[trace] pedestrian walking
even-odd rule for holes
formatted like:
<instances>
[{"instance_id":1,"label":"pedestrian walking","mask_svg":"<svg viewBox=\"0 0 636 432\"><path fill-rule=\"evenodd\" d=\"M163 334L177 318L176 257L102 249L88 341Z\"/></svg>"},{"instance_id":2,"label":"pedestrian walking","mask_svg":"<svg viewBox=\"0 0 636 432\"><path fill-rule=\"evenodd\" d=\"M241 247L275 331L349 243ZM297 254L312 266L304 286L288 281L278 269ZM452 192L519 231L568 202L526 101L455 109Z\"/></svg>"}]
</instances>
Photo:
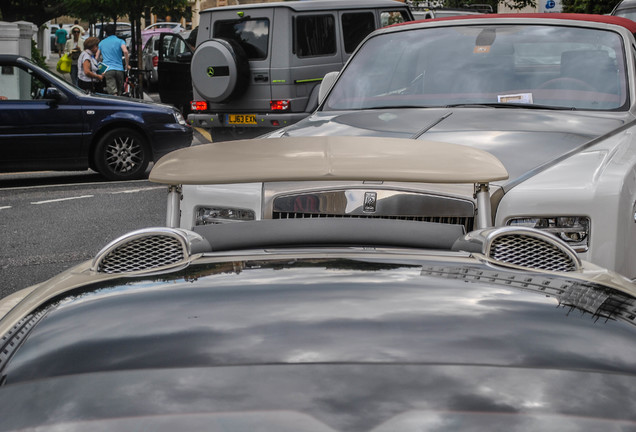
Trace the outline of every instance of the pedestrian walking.
<instances>
[{"instance_id":1,"label":"pedestrian walking","mask_svg":"<svg viewBox=\"0 0 636 432\"><path fill-rule=\"evenodd\" d=\"M84 42L84 48L78 60L78 86L83 89L92 92L102 92L104 75L98 73L98 63L95 57L98 50L99 39L96 37L89 37Z\"/></svg>"},{"instance_id":2,"label":"pedestrian walking","mask_svg":"<svg viewBox=\"0 0 636 432\"><path fill-rule=\"evenodd\" d=\"M83 28L78 25L74 25L71 29L71 38L67 41L65 46L65 50L69 55L72 61L70 74L72 83L75 85L78 85L78 77L79 63L78 61L81 54L84 49L84 41L81 37L84 32Z\"/></svg>"},{"instance_id":3,"label":"pedestrian walking","mask_svg":"<svg viewBox=\"0 0 636 432\"><path fill-rule=\"evenodd\" d=\"M65 45L67 41L68 37L68 34L66 30L64 30L61 24L60 27L56 30L55 35L57 48L59 57L61 58L62 54L64 53Z\"/></svg>"},{"instance_id":4,"label":"pedestrian walking","mask_svg":"<svg viewBox=\"0 0 636 432\"><path fill-rule=\"evenodd\" d=\"M99 43L99 51L101 54L103 64L108 68L105 73L106 91L108 94L121 95L123 88L125 73L130 67L129 62L129 53L124 41L115 35L116 27L112 24L108 24L105 29L106 38Z\"/></svg>"}]
</instances>

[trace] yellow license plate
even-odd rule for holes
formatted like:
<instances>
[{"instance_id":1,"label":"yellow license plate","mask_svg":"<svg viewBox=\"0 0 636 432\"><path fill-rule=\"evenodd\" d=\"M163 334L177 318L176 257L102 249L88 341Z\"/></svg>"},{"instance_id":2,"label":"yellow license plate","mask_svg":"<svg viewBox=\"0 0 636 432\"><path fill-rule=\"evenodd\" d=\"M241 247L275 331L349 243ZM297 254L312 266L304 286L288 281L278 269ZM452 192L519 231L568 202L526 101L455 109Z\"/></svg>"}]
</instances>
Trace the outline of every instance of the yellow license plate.
<instances>
[{"instance_id":1,"label":"yellow license plate","mask_svg":"<svg viewBox=\"0 0 636 432\"><path fill-rule=\"evenodd\" d=\"M237 125L255 125L257 124L256 120L256 116L252 114L228 114L228 124Z\"/></svg>"}]
</instances>

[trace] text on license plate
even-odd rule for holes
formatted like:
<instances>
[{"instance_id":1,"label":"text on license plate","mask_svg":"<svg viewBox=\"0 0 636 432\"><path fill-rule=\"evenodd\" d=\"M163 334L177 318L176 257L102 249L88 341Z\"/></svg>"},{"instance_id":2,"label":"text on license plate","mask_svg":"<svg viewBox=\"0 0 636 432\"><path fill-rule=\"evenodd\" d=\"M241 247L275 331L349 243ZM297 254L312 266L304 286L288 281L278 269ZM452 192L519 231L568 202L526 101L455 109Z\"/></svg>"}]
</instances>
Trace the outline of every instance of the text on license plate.
<instances>
[{"instance_id":1,"label":"text on license plate","mask_svg":"<svg viewBox=\"0 0 636 432\"><path fill-rule=\"evenodd\" d=\"M257 124L256 120L256 116L252 114L229 114L228 117L228 123L231 124L246 124L255 125Z\"/></svg>"}]
</instances>

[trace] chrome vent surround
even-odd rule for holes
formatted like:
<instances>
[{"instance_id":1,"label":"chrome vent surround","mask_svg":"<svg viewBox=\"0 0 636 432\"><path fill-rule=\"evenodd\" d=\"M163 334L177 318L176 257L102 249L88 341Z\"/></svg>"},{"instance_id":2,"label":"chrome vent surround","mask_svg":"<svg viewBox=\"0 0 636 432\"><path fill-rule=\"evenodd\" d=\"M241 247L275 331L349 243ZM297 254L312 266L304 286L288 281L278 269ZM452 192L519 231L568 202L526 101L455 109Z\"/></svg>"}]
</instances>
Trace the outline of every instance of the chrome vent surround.
<instances>
[{"instance_id":1,"label":"chrome vent surround","mask_svg":"<svg viewBox=\"0 0 636 432\"><path fill-rule=\"evenodd\" d=\"M509 229L505 227L492 231L487 237L484 254L489 258L504 265L548 271L569 272L578 271L581 267L581 263L575 252L566 244L552 235L533 229L513 228Z\"/></svg>"},{"instance_id":2,"label":"chrome vent surround","mask_svg":"<svg viewBox=\"0 0 636 432\"><path fill-rule=\"evenodd\" d=\"M187 236L179 230L167 228L150 228L132 232L119 238L108 245L98 253L93 262L92 269L100 273L112 274L142 272L161 270L185 264L190 255L190 248Z\"/></svg>"},{"instance_id":3,"label":"chrome vent surround","mask_svg":"<svg viewBox=\"0 0 636 432\"><path fill-rule=\"evenodd\" d=\"M449 224L463 225L466 232L472 231L474 218L470 217L441 217L412 216L362 215L326 214L288 212L280 212L274 211L272 215L272 219L294 219L317 218L364 218L387 219L426 222L431 222Z\"/></svg>"}]
</instances>

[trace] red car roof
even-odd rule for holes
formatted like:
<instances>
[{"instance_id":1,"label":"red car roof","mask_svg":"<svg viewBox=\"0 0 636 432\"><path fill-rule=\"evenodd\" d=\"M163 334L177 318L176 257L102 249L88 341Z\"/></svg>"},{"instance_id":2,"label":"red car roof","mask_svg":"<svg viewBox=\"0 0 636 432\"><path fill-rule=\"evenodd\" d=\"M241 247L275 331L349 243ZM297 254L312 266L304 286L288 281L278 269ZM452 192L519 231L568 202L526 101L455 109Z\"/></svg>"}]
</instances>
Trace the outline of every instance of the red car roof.
<instances>
[{"instance_id":1,"label":"red car roof","mask_svg":"<svg viewBox=\"0 0 636 432\"><path fill-rule=\"evenodd\" d=\"M436 21L455 20L488 19L517 18L531 18L572 20L593 22L616 25L624 27L632 33L636 33L636 22L626 18L608 15L585 14L565 13L513 13L509 14L478 14L451 16L433 19ZM408 25L409 21L398 25Z\"/></svg>"}]
</instances>

